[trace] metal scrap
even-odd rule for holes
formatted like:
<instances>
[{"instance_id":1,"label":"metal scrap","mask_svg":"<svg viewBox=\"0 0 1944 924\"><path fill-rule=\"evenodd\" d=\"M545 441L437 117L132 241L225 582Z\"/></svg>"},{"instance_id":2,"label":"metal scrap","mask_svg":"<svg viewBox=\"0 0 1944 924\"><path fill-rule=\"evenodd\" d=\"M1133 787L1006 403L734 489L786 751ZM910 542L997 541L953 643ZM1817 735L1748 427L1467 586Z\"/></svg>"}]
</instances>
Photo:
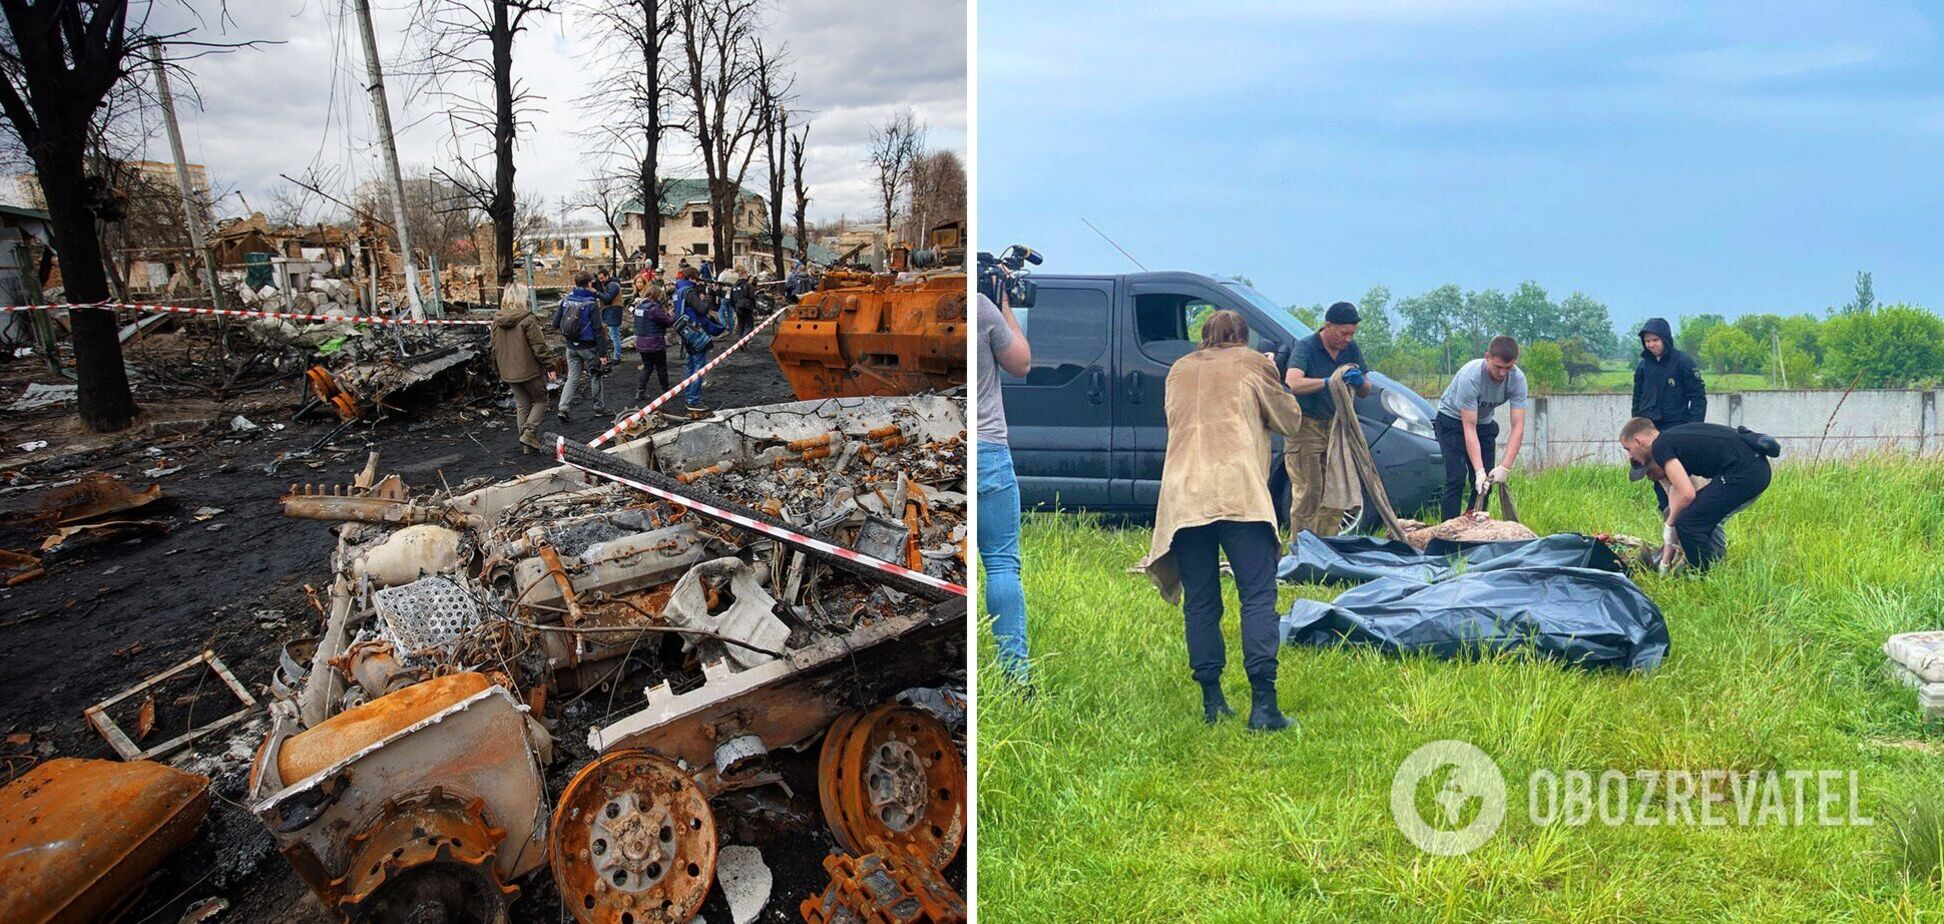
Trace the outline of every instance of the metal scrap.
<instances>
[{"instance_id":1,"label":"metal scrap","mask_svg":"<svg viewBox=\"0 0 1944 924\"><path fill-rule=\"evenodd\" d=\"M125 761L147 760L166 755L209 733L229 727L249 717L258 707L257 701L212 651L205 649L202 653L150 677L134 687L84 710L85 718ZM163 683L200 667L206 667L241 704L241 708L200 726L195 726L176 736L145 750L137 746L107 712L110 708L139 695L149 694L150 699L145 701L143 711L148 713L147 724L154 724L152 691ZM145 737L147 733L138 733L138 737Z\"/></svg>"}]
</instances>

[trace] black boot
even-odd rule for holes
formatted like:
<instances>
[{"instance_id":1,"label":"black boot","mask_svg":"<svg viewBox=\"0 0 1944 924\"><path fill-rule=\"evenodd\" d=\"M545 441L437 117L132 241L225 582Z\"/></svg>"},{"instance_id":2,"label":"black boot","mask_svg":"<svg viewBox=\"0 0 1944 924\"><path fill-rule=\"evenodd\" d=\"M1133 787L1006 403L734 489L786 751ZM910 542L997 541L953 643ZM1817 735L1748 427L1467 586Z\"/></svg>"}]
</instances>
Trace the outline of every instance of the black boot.
<instances>
[{"instance_id":1,"label":"black boot","mask_svg":"<svg viewBox=\"0 0 1944 924\"><path fill-rule=\"evenodd\" d=\"M1289 727L1292 723L1279 709L1277 702L1276 691L1273 684L1261 684L1252 682L1252 711L1246 726L1252 731L1278 731Z\"/></svg>"},{"instance_id":2,"label":"black boot","mask_svg":"<svg viewBox=\"0 0 1944 924\"><path fill-rule=\"evenodd\" d=\"M1236 715L1235 711L1228 705L1218 682L1207 682L1202 685L1205 724L1214 725L1222 718Z\"/></svg>"}]
</instances>

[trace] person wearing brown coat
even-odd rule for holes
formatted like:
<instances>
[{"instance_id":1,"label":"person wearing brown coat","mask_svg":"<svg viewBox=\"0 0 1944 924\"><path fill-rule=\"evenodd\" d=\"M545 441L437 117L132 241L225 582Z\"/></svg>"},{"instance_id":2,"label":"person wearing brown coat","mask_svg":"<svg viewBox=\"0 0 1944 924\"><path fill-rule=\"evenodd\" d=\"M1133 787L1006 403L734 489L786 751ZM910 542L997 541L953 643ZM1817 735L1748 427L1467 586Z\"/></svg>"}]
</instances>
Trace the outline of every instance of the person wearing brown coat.
<instances>
[{"instance_id":1,"label":"person wearing brown coat","mask_svg":"<svg viewBox=\"0 0 1944 924\"><path fill-rule=\"evenodd\" d=\"M511 388L515 402L516 424L524 453L531 454L539 449L538 429L543 419L547 403L545 369L551 354L539 322L523 300L505 302L491 322L491 340L495 366L500 379Z\"/></svg>"},{"instance_id":2,"label":"person wearing brown coat","mask_svg":"<svg viewBox=\"0 0 1944 924\"><path fill-rule=\"evenodd\" d=\"M1219 685L1226 658L1221 626L1223 615L1219 558L1225 552L1235 577L1239 598L1244 665L1252 690L1251 730L1279 730L1291 724L1279 709L1275 689L1279 643L1276 607L1277 517L1268 489L1271 433L1294 436L1303 420L1301 408L1278 380L1274 361L1247 347L1248 329L1241 315L1225 310L1214 313L1203 327L1201 347L1174 363L1164 386L1168 439L1151 548L1143 566L1166 601L1182 604L1190 669L1203 691L1204 719L1210 723L1232 714Z\"/></svg>"}]
</instances>

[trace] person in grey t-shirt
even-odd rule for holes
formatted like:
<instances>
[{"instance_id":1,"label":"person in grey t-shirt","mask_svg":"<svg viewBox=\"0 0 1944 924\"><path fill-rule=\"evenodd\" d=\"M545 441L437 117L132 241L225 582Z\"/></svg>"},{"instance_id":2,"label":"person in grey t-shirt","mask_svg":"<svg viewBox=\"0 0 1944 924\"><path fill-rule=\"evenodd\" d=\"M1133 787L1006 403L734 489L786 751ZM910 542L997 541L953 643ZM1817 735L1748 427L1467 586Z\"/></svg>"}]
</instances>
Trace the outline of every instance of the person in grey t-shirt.
<instances>
[{"instance_id":1,"label":"person in grey t-shirt","mask_svg":"<svg viewBox=\"0 0 1944 924\"><path fill-rule=\"evenodd\" d=\"M1528 394L1526 377L1516 364L1520 346L1512 337L1500 335L1492 339L1483 358L1471 361L1460 368L1442 395L1434 426L1446 470L1440 510L1445 521L1457 516L1470 504L1464 493L1470 487L1472 499L1484 494L1492 483L1503 483L1519 452L1524 435ZM1496 408L1509 403L1512 427L1503 464L1493 465L1499 427L1495 419Z\"/></svg>"},{"instance_id":2,"label":"person in grey t-shirt","mask_svg":"<svg viewBox=\"0 0 1944 924\"><path fill-rule=\"evenodd\" d=\"M977 478L978 504L976 528L978 549L985 572L985 604L991 617L999 664L1006 677L1030 689L1025 600L1021 581L1019 545L1020 495L1009 450L999 371L1022 377L1031 369L1031 353L1027 338L1013 312L981 294L977 298L977 340L973 347L977 362L976 401Z\"/></svg>"}]
</instances>

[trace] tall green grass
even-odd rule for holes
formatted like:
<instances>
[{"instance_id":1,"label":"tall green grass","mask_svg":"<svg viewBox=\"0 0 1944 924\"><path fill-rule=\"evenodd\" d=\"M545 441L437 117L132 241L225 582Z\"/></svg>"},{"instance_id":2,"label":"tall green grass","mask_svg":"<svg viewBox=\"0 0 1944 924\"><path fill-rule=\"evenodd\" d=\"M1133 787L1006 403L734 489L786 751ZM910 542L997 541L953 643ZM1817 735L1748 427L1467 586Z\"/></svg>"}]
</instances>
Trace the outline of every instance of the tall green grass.
<instances>
[{"instance_id":1,"label":"tall green grass","mask_svg":"<svg viewBox=\"0 0 1944 924\"><path fill-rule=\"evenodd\" d=\"M1944 919L1936 877L1943 828L1944 732L1923 726L1910 691L1888 677L1880 647L1888 634L1944 624L1944 464L1888 461L1783 466L1766 496L1729 524L1730 556L1707 578L1640 578L1671 624L1672 653L1651 676L1587 672L1519 658L1456 662L1382 656L1365 650L1283 649L1281 703L1302 725L1281 735L1249 735L1235 719L1211 729L1200 724L1199 694L1187 673L1179 613L1127 568L1144 554L1150 533L1069 515L1029 516L1022 538L1039 697L1010 695L992 665L990 639L981 642L978 717L978 899L982 922L1369 920L1447 921L1888 920ZM1856 769L1869 827L1535 827L1526 818L1524 781L1534 769ZM1463 738L1495 756L1513 799L1498 835L1468 855L1446 859L1418 852L1392 824L1388 798L1393 771L1411 750L1437 738ZM1519 479L1520 512L1537 531L1660 533L1651 494L1616 468L1576 467ZM1229 587L1229 698L1247 700ZM1279 602L1335 596L1328 587L1283 587Z\"/></svg>"}]
</instances>

